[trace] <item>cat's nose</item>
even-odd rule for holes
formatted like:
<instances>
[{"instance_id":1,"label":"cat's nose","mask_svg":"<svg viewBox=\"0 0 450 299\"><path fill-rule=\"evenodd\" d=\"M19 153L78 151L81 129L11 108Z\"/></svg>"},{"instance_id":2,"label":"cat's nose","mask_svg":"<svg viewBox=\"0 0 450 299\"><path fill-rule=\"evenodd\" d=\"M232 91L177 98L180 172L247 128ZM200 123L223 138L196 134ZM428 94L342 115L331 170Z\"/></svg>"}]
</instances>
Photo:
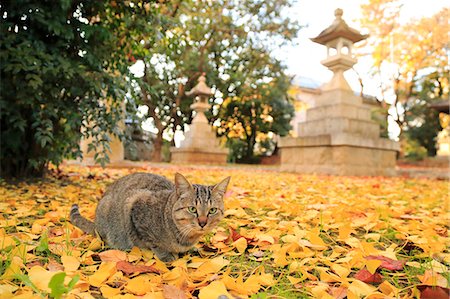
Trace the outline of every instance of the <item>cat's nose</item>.
<instances>
[{"instance_id":1,"label":"cat's nose","mask_svg":"<svg viewBox=\"0 0 450 299\"><path fill-rule=\"evenodd\" d=\"M198 218L198 224L201 225L199 226L203 228L205 225L206 227L207 221L208 220L206 216L201 216L199 217Z\"/></svg>"}]
</instances>

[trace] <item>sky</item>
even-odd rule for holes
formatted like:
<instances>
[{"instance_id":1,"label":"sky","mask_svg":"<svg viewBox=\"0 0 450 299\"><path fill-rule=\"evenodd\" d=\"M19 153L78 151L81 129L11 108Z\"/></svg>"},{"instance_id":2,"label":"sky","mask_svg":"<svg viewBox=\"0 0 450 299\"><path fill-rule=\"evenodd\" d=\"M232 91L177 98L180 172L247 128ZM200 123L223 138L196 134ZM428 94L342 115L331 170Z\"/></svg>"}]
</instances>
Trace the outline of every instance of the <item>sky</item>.
<instances>
[{"instance_id":1,"label":"sky","mask_svg":"<svg viewBox=\"0 0 450 299\"><path fill-rule=\"evenodd\" d=\"M328 82L332 76L332 72L320 64L320 61L326 58L326 48L311 41L310 38L317 36L323 30L329 26L335 18L334 11L337 7L343 9L343 18L349 26L362 31L358 21L361 15L360 9L360 5L369 2L366 0L297 0L293 8L289 9L289 14L303 25L307 26L299 31L298 37L295 45L285 46L274 53L276 57L283 61L288 68L288 73L313 79L322 83ZM405 23L412 18L428 17L439 11L442 7L450 6L450 3L444 0L405 0L400 1L403 5L400 17L400 22ZM358 61L355 68L361 75L365 83L365 93L375 95L376 86L371 86L370 83L374 81L367 75L371 65L370 57ZM352 88L356 91L360 90L358 78L354 71L350 70L345 73L347 80Z\"/></svg>"}]
</instances>

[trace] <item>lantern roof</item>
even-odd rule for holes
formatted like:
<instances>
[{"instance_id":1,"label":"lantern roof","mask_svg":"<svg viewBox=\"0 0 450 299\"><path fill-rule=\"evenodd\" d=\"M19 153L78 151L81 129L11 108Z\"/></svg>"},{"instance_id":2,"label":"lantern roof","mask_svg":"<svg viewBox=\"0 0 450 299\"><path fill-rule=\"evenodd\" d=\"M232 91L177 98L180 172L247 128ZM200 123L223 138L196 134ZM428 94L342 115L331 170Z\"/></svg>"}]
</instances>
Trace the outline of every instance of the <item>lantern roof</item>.
<instances>
[{"instance_id":1,"label":"lantern roof","mask_svg":"<svg viewBox=\"0 0 450 299\"><path fill-rule=\"evenodd\" d=\"M211 96L213 93L211 89L211 88L206 85L206 80L204 72L198 79L198 82L190 91L186 92L186 95L189 96Z\"/></svg>"},{"instance_id":2,"label":"lantern roof","mask_svg":"<svg viewBox=\"0 0 450 299\"><path fill-rule=\"evenodd\" d=\"M365 39L369 36L367 35L363 35L357 30L348 26L348 25L342 18L343 10L339 8L335 10L335 19L331 25L320 33L317 37L311 38L311 40L317 43L324 45L333 40L337 39L341 37L345 38L355 43Z\"/></svg>"}]
</instances>

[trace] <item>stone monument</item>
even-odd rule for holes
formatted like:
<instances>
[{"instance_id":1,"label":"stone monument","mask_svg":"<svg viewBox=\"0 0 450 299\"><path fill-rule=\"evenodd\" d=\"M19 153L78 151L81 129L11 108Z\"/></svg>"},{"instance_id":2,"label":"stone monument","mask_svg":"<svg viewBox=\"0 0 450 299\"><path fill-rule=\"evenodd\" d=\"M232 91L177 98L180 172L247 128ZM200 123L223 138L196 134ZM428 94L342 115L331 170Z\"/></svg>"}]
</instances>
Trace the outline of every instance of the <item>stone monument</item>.
<instances>
[{"instance_id":1,"label":"stone monument","mask_svg":"<svg viewBox=\"0 0 450 299\"><path fill-rule=\"evenodd\" d=\"M190 91L185 93L186 95L195 97L194 103L190 107L195 111L195 115L191 124L190 129L185 135L185 140L182 141L179 148L171 147L171 162L178 163L222 164L225 164L229 150L221 147L215 133L208 122L204 112L210 108L210 104L208 102L208 98L213 94L211 90L205 83L206 79L203 73L198 80L198 84Z\"/></svg>"},{"instance_id":2,"label":"stone monument","mask_svg":"<svg viewBox=\"0 0 450 299\"><path fill-rule=\"evenodd\" d=\"M371 108L364 104L362 98L352 91L343 74L357 62L356 58L352 55L352 48L354 43L364 40L367 36L348 26L342 18L343 13L342 9L338 9L334 12L336 18L332 24L311 41L327 46L327 58L320 62L334 73L333 78L322 89L322 93L317 96L315 107L306 110L306 122L299 123L298 138L289 137L281 138L279 145L281 156L281 170L308 173L343 175L395 175L396 154L400 147L397 143L385 138L380 138L380 132L379 125L371 119Z\"/></svg>"}]
</instances>

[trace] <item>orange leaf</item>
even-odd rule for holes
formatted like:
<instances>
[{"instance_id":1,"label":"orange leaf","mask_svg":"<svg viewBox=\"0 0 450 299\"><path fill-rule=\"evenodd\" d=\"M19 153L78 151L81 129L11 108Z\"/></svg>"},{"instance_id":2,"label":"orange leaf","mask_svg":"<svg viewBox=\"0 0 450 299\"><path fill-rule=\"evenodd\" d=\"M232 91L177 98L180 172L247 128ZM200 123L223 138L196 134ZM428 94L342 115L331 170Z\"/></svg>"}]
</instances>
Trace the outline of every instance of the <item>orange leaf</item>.
<instances>
[{"instance_id":1,"label":"orange leaf","mask_svg":"<svg viewBox=\"0 0 450 299\"><path fill-rule=\"evenodd\" d=\"M129 275L135 273L156 273L160 274L162 272L154 267L143 265L135 265L125 261L120 261L116 263L117 270L121 271L125 274Z\"/></svg>"},{"instance_id":2,"label":"orange leaf","mask_svg":"<svg viewBox=\"0 0 450 299\"><path fill-rule=\"evenodd\" d=\"M165 299L185 299L187 298L184 292L177 287L176 286L168 285L164 285L162 286L163 290L163 294Z\"/></svg>"},{"instance_id":3,"label":"orange leaf","mask_svg":"<svg viewBox=\"0 0 450 299\"><path fill-rule=\"evenodd\" d=\"M126 261L127 257L125 252L118 250L108 250L98 254L100 258L103 262L111 261L115 262L122 261Z\"/></svg>"}]
</instances>

